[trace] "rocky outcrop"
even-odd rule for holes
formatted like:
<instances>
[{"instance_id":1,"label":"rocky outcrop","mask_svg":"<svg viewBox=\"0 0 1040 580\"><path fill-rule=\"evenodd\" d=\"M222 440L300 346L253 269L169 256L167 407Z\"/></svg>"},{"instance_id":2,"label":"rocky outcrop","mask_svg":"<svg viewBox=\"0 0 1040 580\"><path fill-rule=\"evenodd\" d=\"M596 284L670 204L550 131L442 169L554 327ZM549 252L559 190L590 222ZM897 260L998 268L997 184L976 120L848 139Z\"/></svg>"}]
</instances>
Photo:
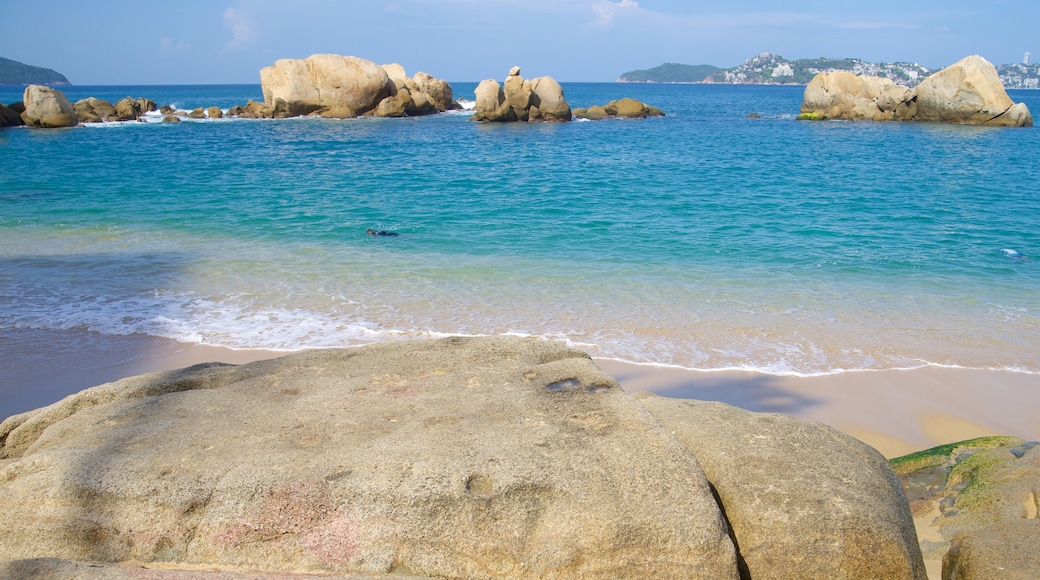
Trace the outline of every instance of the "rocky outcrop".
<instances>
[{"instance_id":1,"label":"rocky outcrop","mask_svg":"<svg viewBox=\"0 0 1040 580\"><path fill-rule=\"evenodd\" d=\"M46 408L8 418L0 426L0 552L16 566L77 570L76 561L163 563L165 568L337 574L401 574L458 578L740 578L793 576L923 578L906 502L888 467L876 452L823 426L772 415L756 415L721 405L627 395L582 352L538 340L487 337L446 339L307 352L241 366L210 364L123 380L84 391ZM873 565L859 557L870 552Z\"/></svg>"},{"instance_id":2,"label":"rocky outcrop","mask_svg":"<svg viewBox=\"0 0 1040 580\"><path fill-rule=\"evenodd\" d=\"M375 108L382 99L391 94L393 85L383 68L370 61L354 57L329 54L316 54L304 59L280 59L271 66L261 69L260 76L265 103L273 107L277 116L296 116L317 113L346 118L361 115Z\"/></svg>"},{"instance_id":3,"label":"rocky outcrop","mask_svg":"<svg viewBox=\"0 0 1040 580\"><path fill-rule=\"evenodd\" d=\"M890 121L924 121L982 125L1021 127L1032 126L1032 117L1024 103L1015 104L1007 94L994 66L980 56L969 56L939 72L928 77L913 90L898 86L888 79L873 77L860 77L846 71L819 73L806 88L799 118L814 120L836 119Z\"/></svg>"},{"instance_id":4,"label":"rocky outcrop","mask_svg":"<svg viewBox=\"0 0 1040 580\"><path fill-rule=\"evenodd\" d=\"M902 481L913 513L918 519L921 535L927 539L921 543L925 558L943 559L944 578L1005 578L998 562L1008 562L1015 557L1014 569L1034 571L1021 577L1039 577L1040 557L1036 550L1040 539L1040 522L1037 518L1039 500L1037 488L1040 481L1040 443L1028 443L1014 437L988 437L941 446L892 460L892 465ZM960 571L955 575L946 575L947 568Z\"/></svg>"},{"instance_id":5,"label":"rocky outcrop","mask_svg":"<svg viewBox=\"0 0 1040 580\"><path fill-rule=\"evenodd\" d=\"M564 96L562 87L553 78L546 76L530 79L523 79L520 75L520 68L514 66L502 85L492 79L482 81L475 90L476 101L472 120L486 122L533 122L537 121L554 122L571 121L572 111Z\"/></svg>"},{"instance_id":6,"label":"rocky outcrop","mask_svg":"<svg viewBox=\"0 0 1040 580\"><path fill-rule=\"evenodd\" d=\"M0 128L5 127L15 127L24 125L24 121L22 120L19 112L10 107L0 104Z\"/></svg>"},{"instance_id":7,"label":"rocky outcrop","mask_svg":"<svg viewBox=\"0 0 1040 580\"><path fill-rule=\"evenodd\" d=\"M591 120L600 120L610 117L637 119L652 117L661 117L665 116L664 112L660 109L631 98L625 98L614 100L602 106L593 106L586 109L582 108L574 110L574 117Z\"/></svg>"},{"instance_id":8,"label":"rocky outcrop","mask_svg":"<svg viewBox=\"0 0 1040 580\"><path fill-rule=\"evenodd\" d=\"M314 114L335 118L347 118L365 115L397 116L427 114L452 109L452 92L449 84L420 71L413 79L407 79L403 67L396 64L380 66L370 61L350 56L319 54L303 59L283 59L260 71L265 104L271 108L271 117L284 117Z\"/></svg>"},{"instance_id":9,"label":"rocky outcrop","mask_svg":"<svg viewBox=\"0 0 1040 580\"><path fill-rule=\"evenodd\" d=\"M38 85L29 85L24 92L23 99L25 111L20 114L25 125L42 128L52 128L69 127L77 125L79 121L75 111L63 93L50 87Z\"/></svg>"}]
</instances>

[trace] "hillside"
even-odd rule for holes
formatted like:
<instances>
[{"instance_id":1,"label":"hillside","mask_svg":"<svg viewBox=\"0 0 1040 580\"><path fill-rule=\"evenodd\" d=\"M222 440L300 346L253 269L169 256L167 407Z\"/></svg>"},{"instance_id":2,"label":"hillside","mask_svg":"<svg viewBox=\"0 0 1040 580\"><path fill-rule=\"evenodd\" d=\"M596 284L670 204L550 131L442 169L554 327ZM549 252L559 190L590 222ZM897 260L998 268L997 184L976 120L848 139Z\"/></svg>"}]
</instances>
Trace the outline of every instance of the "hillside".
<instances>
[{"instance_id":1,"label":"hillside","mask_svg":"<svg viewBox=\"0 0 1040 580\"><path fill-rule=\"evenodd\" d=\"M618 82L649 82L672 83L683 83L702 82L706 78L723 69L710 65L689 65L674 63L666 63L651 69L626 72L619 77Z\"/></svg>"},{"instance_id":2,"label":"hillside","mask_svg":"<svg viewBox=\"0 0 1040 580\"><path fill-rule=\"evenodd\" d=\"M666 72L685 65L671 64L644 71L634 71L621 75L618 82L695 82L721 84L786 84L805 85L819 72L831 70L847 70L854 73L886 77L901 85L914 86L933 71L914 63L888 63L876 64L852 58L838 59L827 58L788 60L781 56L768 53L762 53L736 67L725 69L717 69L697 79L671 80L664 74L646 74L641 76L634 73L653 73L660 70ZM691 69L699 69L709 65L702 65Z\"/></svg>"},{"instance_id":3,"label":"hillside","mask_svg":"<svg viewBox=\"0 0 1040 580\"><path fill-rule=\"evenodd\" d=\"M825 58L790 60L768 53L762 53L738 66L726 69L705 65L689 65L669 63L650 69L626 72L618 78L616 82L736 84L782 84L807 85L815 75L822 71L845 70L861 75L885 77L900 85L913 87L935 71L913 63L901 62L876 64L853 58L837 59ZM1005 87L1009 89L1040 89L1040 64L1028 64L1028 53L1025 63L998 65L996 69Z\"/></svg>"},{"instance_id":4,"label":"hillside","mask_svg":"<svg viewBox=\"0 0 1040 580\"><path fill-rule=\"evenodd\" d=\"M31 84L60 85L71 85L65 76L51 69L37 67L0 57L0 84L26 85Z\"/></svg>"}]
</instances>

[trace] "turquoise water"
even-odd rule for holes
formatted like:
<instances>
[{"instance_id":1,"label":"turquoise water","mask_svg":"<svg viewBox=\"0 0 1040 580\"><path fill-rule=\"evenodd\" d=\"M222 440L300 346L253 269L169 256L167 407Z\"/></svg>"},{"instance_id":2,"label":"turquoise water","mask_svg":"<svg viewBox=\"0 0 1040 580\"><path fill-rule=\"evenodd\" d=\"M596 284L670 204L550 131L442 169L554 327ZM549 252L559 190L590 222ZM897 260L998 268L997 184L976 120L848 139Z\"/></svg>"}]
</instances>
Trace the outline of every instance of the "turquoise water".
<instances>
[{"instance_id":1,"label":"turquoise water","mask_svg":"<svg viewBox=\"0 0 1040 580\"><path fill-rule=\"evenodd\" d=\"M596 356L701 369L747 369L800 374L942 365L1040 372L1040 169L1040 131L930 125L796 121L802 88L627 84L563 84L571 106L588 106L628 95L665 109L667 118L544 125L477 125L464 112L409 119L213 120L175 124L135 123L46 131L15 129L0 132L0 328L86 329L108 334L145 334L240 348L300 349L459 333L535 335L573 344ZM258 86L201 87L69 87L69 98L143 96L182 108L241 104L261 97ZM1011 95L1040 114L1040 93L1023 91ZM454 83L456 97L472 98L473 83ZM366 236L368 227L399 232L398 238ZM19 100L19 90L0 88L0 102Z\"/></svg>"}]
</instances>

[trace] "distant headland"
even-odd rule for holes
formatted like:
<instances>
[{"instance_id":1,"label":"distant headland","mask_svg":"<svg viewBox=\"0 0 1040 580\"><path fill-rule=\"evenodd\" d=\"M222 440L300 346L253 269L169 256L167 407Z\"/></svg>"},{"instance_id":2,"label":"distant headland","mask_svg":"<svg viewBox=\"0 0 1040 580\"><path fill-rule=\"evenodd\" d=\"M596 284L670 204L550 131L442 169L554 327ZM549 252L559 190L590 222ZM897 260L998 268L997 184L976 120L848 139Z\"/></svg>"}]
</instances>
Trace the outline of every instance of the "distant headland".
<instances>
[{"instance_id":1,"label":"distant headland","mask_svg":"<svg viewBox=\"0 0 1040 580\"><path fill-rule=\"evenodd\" d=\"M65 76L51 69L33 66L9 59L0 57L0 85L27 85L31 84L67 86L71 84Z\"/></svg>"},{"instance_id":2,"label":"distant headland","mask_svg":"<svg viewBox=\"0 0 1040 580\"><path fill-rule=\"evenodd\" d=\"M763 52L736 67L726 69L708 65L692 65L668 63L650 69L630 71L620 75L616 82L723 84L807 85L819 72L848 71L855 74L888 78L898 85L913 88L929 75L936 72L916 63L905 62L887 63L873 63L854 58L833 59L827 58L788 60L781 56ZM1040 89L1040 64L1031 63L1027 52L1022 63L1001 65L996 67L1001 80L1007 89Z\"/></svg>"}]
</instances>

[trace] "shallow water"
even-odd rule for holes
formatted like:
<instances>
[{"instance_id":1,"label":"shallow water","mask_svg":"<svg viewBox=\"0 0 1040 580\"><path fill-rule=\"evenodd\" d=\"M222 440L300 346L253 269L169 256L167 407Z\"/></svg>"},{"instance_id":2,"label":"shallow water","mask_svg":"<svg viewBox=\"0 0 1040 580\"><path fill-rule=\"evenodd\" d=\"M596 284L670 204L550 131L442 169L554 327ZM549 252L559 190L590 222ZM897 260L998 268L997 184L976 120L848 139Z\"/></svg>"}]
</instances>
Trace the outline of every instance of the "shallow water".
<instances>
[{"instance_id":1,"label":"shallow water","mask_svg":"<svg viewBox=\"0 0 1040 580\"><path fill-rule=\"evenodd\" d=\"M738 368L801 374L939 365L1040 371L1040 204L1036 192L1040 131L932 125L795 121L802 88L607 84L563 84L571 106L586 106L629 95L665 109L667 118L544 125L477 125L462 113L407 119L310 119L135 123L46 131L22 129L0 131L0 151L7 160L0 175L0 328L87 329L107 334L143 334L243 348L299 349L448 334L524 334L569 342L596 356L704 369ZM143 96L182 107L229 106L261 97L257 86L220 87L71 87L69 98ZM1011 96L1040 112L1040 94L1014 91ZM456 97L472 97L473 83L454 83ZM399 237L367 237L368 227L399 232Z\"/></svg>"}]
</instances>

